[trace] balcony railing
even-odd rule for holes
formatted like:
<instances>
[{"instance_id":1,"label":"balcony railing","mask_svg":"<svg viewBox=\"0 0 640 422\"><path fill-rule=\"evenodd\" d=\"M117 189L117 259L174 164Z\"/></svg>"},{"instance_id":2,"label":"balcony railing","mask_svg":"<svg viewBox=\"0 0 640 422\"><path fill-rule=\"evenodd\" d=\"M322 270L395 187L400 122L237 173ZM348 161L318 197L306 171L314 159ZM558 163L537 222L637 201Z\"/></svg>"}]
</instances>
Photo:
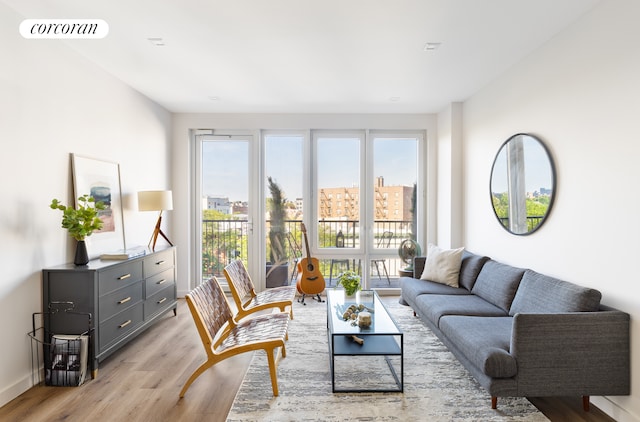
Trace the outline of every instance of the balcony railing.
<instances>
[{"instance_id":1,"label":"balcony railing","mask_svg":"<svg viewBox=\"0 0 640 422\"><path fill-rule=\"evenodd\" d=\"M247 220L237 219L225 220L202 220L202 275L204 280L214 276L224 278L223 268L234 259L247 259ZM323 220L318 222L319 243L321 248L331 248L336 246L336 237L341 231L344 236L344 248L358 248L360 244L360 222L352 220ZM412 221L397 221L375 220L373 230L376 246L384 232L393 232L389 245L387 249L395 251L403 240L411 237ZM285 231L292 234L299 247L304 248L301 226L302 220L285 220ZM399 259L386 259L385 263L392 285L398 286L398 271L405 266ZM378 283L382 286L389 286L380 261L379 264L381 280L375 267L372 267L372 283ZM320 266L323 274L329 285L330 259L323 259ZM287 242L285 252L291 260L296 257L296 253ZM270 222L266 220L266 231L269 231ZM337 274L334 268L333 277Z\"/></svg>"},{"instance_id":2,"label":"balcony railing","mask_svg":"<svg viewBox=\"0 0 640 422\"><path fill-rule=\"evenodd\" d=\"M527 232L531 232L541 223L544 218L544 216L528 216L526 217L527 227ZM509 217L499 217L499 219L501 223L505 228L509 229L510 225L509 221Z\"/></svg>"},{"instance_id":3,"label":"balcony railing","mask_svg":"<svg viewBox=\"0 0 640 422\"><path fill-rule=\"evenodd\" d=\"M203 279L208 279L214 276L224 278L223 270L226 265L236 258L247 258L247 244L246 237L248 220L203 220L202 225L202 271Z\"/></svg>"}]
</instances>

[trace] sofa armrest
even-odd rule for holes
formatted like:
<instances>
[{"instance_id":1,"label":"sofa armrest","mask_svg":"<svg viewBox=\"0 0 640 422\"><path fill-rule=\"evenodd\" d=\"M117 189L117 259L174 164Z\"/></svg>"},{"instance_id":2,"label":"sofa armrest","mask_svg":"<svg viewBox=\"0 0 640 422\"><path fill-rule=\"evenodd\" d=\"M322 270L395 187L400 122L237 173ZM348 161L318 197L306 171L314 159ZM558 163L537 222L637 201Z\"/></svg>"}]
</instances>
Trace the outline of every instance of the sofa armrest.
<instances>
[{"instance_id":1,"label":"sofa armrest","mask_svg":"<svg viewBox=\"0 0 640 422\"><path fill-rule=\"evenodd\" d=\"M413 278L420 279L421 276L424 270L424 268L426 261L426 256L423 256L419 257L414 257L413 274Z\"/></svg>"},{"instance_id":2,"label":"sofa armrest","mask_svg":"<svg viewBox=\"0 0 640 422\"><path fill-rule=\"evenodd\" d=\"M629 315L620 311L609 311L567 313L555 314L518 314L514 315L510 352L516 358L518 369L517 379L519 395L527 396L576 395L628 395L630 391L630 352Z\"/></svg>"}]
</instances>

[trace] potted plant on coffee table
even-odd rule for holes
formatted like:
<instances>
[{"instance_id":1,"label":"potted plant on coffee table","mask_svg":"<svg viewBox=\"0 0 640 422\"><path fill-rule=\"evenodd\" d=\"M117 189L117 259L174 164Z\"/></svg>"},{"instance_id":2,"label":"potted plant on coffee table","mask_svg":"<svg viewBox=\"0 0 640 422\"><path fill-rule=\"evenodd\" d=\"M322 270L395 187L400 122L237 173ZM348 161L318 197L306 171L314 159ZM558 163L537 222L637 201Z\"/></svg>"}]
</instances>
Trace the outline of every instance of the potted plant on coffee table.
<instances>
[{"instance_id":1,"label":"potted plant on coffee table","mask_svg":"<svg viewBox=\"0 0 640 422\"><path fill-rule=\"evenodd\" d=\"M337 286L341 286L344 288L346 296L350 297L354 295L357 291L361 290L360 277L355 271L347 270L349 271L342 272L338 277Z\"/></svg>"},{"instance_id":2,"label":"potted plant on coffee table","mask_svg":"<svg viewBox=\"0 0 640 422\"><path fill-rule=\"evenodd\" d=\"M68 206L62 205L58 199L53 199L50 205L51 209L63 211L61 227L68 230L69 235L77 241L74 265L86 265L89 260L85 242L86 237L91 235L93 232L102 228L103 224L102 220L98 216L100 210L107 209L102 201L97 201L91 196L86 194L79 197L77 203L77 207Z\"/></svg>"}]
</instances>

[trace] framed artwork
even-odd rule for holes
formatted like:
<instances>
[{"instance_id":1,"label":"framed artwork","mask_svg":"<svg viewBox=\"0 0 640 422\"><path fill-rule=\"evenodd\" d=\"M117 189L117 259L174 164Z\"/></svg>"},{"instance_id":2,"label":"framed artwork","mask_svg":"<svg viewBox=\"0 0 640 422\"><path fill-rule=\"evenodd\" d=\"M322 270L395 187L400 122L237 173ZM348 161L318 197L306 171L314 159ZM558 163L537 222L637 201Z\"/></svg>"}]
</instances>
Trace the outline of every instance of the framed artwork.
<instances>
[{"instance_id":1,"label":"framed artwork","mask_svg":"<svg viewBox=\"0 0 640 422\"><path fill-rule=\"evenodd\" d=\"M105 210L100 211L99 216L103 222L103 228L85 239L88 253L91 259L99 257L103 253L108 253L125 248L124 230L122 204L119 163L115 163L72 154L73 182L75 200L82 195L87 194L94 197L96 201L102 201L106 206Z\"/></svg>"}]
</instances>

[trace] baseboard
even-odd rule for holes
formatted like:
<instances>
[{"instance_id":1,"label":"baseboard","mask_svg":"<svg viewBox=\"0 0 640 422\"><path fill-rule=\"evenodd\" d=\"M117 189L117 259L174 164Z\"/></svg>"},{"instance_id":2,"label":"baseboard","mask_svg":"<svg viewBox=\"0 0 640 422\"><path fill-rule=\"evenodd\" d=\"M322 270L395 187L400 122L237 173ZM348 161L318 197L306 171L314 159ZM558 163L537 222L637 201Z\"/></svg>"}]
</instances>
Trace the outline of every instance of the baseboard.
<instances>
[{"instance_id":1,"label":"baseboard","mask_svg":"<svg viewBox=\"0 0 640 422\"><path fill-rule=\"evenodd\" d=\"M591 397L590 399L591 403L598 407L600 410L618 422L640 422L640 417L632 414L611 400L607 397L596 396L598 397Z\"/></svg>"},{"instance_id":2,"label":"baseboard","mask_svg":"<svg viewBox=\"0 0 640 422\"><path fill-rule=\"evenodd\" d=\"M13 384L0 391L0 407L1 407L13 400L23 393L33 387L33 381L32 376L33 375L29 374L24 377Z\"/></svg>"}]
</instances>

